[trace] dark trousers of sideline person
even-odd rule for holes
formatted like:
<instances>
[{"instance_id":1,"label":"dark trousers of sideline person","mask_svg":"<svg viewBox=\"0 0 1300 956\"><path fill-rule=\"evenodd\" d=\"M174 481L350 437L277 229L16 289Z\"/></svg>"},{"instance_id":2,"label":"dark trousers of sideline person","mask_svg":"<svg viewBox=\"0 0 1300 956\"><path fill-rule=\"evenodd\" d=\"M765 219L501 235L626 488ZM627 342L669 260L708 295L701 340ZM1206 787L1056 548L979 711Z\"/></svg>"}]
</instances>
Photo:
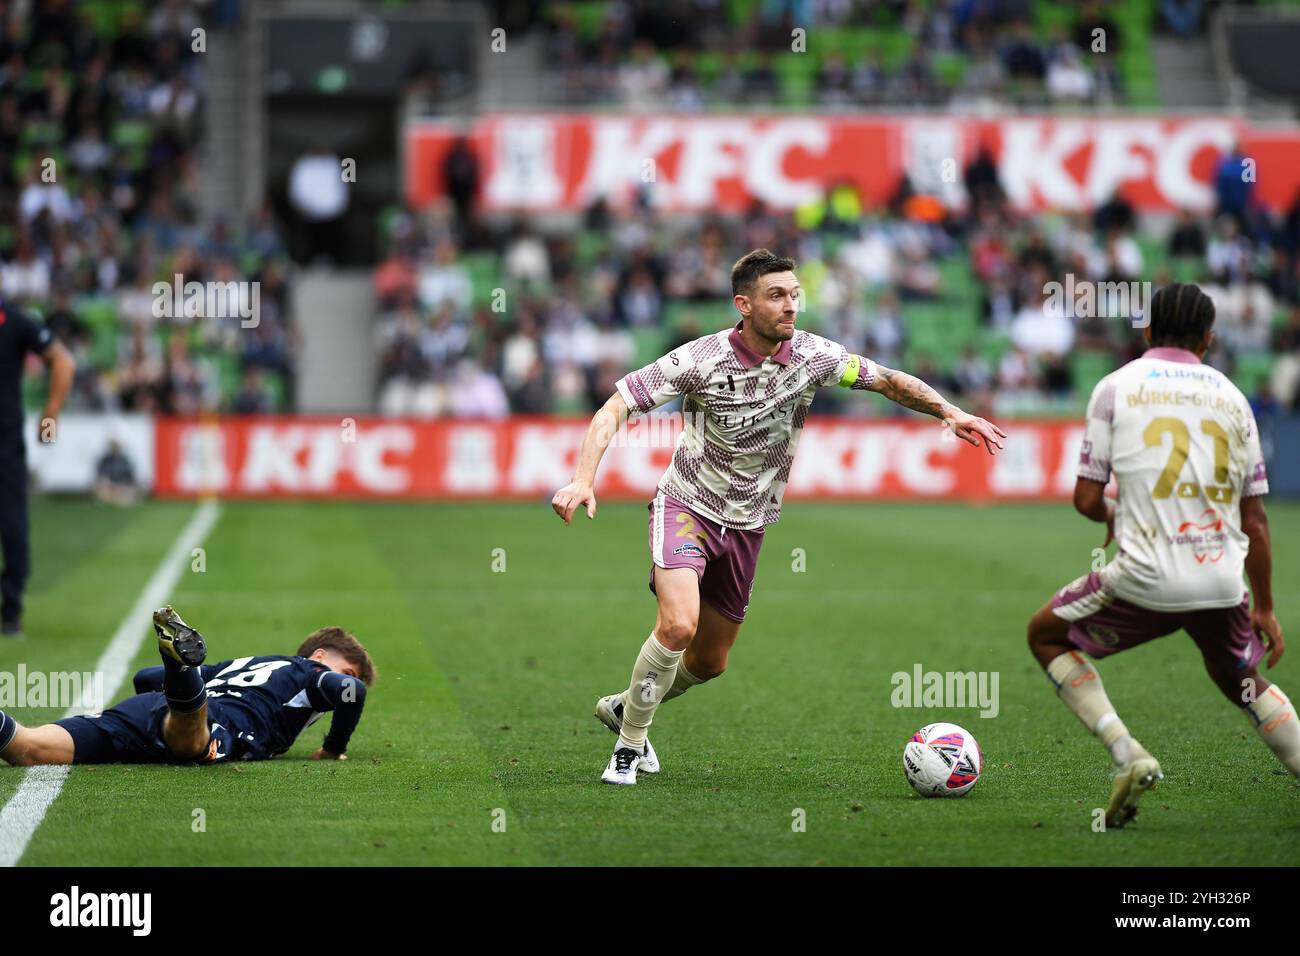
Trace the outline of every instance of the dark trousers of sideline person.
<instances>
[{"instance_id":1,"label":"dark trousers of sideline person","mask_svg":"<svg viewBox=\"0 0 1300 956\"><path fill-rule=\"evenodd\" d=\"M3 552L3 571L0 575L0 624L15 625L21 622L23 592L30 570L28 499L28 479L22 434L20 429L0 431L0 548Z\"/></svg>"}]
</instances>

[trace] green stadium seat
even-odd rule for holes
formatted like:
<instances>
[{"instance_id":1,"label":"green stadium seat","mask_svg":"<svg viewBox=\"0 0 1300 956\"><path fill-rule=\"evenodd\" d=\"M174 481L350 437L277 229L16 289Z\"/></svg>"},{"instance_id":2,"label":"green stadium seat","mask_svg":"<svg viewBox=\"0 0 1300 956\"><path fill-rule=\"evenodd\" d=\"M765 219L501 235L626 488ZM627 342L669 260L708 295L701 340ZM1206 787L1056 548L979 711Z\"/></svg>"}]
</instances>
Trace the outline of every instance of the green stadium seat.
<instances>
[{"instance_id":1,"label":"green stadium seat","mask_svg":"<svg viewBox=\"0 0 1300 956\"><path fill-rule=\"evenodd\" d=\"M144 149L151 143L153 135L152 127L146 122L135 120L122 120L113 125L110 135L110 141L112 145L123 149Z\"/></svg>"},{"instance_id":2,"label":"green stadium seat","mask_svg":"<svg viewBox=\"0 0 1300 956\"><path fill-rule=\"evenodd\" d=\"M502 286L497 257L494 253L466 253L459 258L468 273L472 286L472 302L475 307L490 305L494 289Z\"/></svg>"},{"instance_id":3,"label":"green stadium seat","mask_svg":"<svg viewBox=\"0 0 1300 956\"><path fill-rule=\"evenodd\" d=\"M118 344L120 328L115 299L109 297L92 297L78 300L74 304L74 310L79 319L87 326L92 339L90 358L92 364L101 367L109 367L116 364L118 356Z\"/></svg>"},{"instance_id":4,"label":"green stadium seat","mask_svg":"<svg viewBox=\"0 0 1300 956\"><path fill-rule=\"evenodd\" d=\"M633 367L638 368L648 364L663 354L666 341L665 328L652 326L644 326L631 329L631 335L634 346Z\"/></svg>"},{"instance_id":5,"label":"green stadium seat","mask_svg":"<svg viewBox=\"0 0 1300 956\"><path fill-rule=\"evenodd\" d=\"M1115 359L1110 353L1089 351L1080 351L1073 354L1070 359L1071 377L1075 395L1086 400L1097 383L1115 368Z\"/></svg>"},{"instance_id":6,"label":"green stadium seat","mask_svg":"<svg viewBox=\"0 0 1300 956\"><path fill-rule=\"evenodd\" d=\"M1267 353L1247 353L1237 356L1232 380L1249 399L1255 394L1261 384L1268 382L1272 374L1273 356Z\"/></svg>"},{"instance_id":7,"label":"green stadium seat","mask_svg":"<svg viewBox=\"0 0 1300 956\"><path fill-rule=\"evenodd\" d=\"M880 51L882 62L887 70L896 71L903 65L911 54L915 44L915 37L910 33L901 29L888 29L880 32L876 41L876 46Z\"/></svg>"},{"instance_id":8,"label":"green stadium seat","mask_svg":"<svg viewBox=\"0 0 1300 956\"><path fill-rule=\"evenodd\" d=\"M721 54L715 51L707 50L696 54L693 59L693 66L698 79L704 86L712 86L721 74L724 64L724 60Z\"/></svg>"},{"instance_id":9,"label":"green stadium seat","mask_svg":"<svg viewBox=\"0 0 1300 956\"><path fill-rule=\"evenodd\" d=\"M809 54L787 52L774 57L773 64L781 100L787 106L803 106L812 103L815 89L817 73L819 69L819 61Z\"/></svg>"},{"instance_id":10,"label":"green stadium seat","mask_svg":"<svg viewBox=\"0 0 1300 956\"><path fill-rule=\"evenodd\" d=\"M955 51L942 51L934 54L931 58L931 64L935 75L941 85L950 88L955 88L960 86L964 80L968 64L968 58L962 53Z\"/></svg>"},{"instance_id":11,"label":"green stadium seat","mask_svg":"<svg viewBox=\"0 0 1300 956\"><path fill-rule=\"evenodd\" d=\"M263 377L271 397L271 410L277 413L287 411L287 384L282 374L273 372L269 372Z\"/></svg>"},{"instance_id":12,"label":"green stadium seat","mask_svg":"<svg viewBox=\"0 0 1300 956\"><path fill-rule=\"evenodd\" d=\"M572 12L578 35L584 40L592 40L597 37L606 14L606 4L601 0L584 0L584 2L576 2L568 4L568 9Z\"/></svg>"}]
</instances>

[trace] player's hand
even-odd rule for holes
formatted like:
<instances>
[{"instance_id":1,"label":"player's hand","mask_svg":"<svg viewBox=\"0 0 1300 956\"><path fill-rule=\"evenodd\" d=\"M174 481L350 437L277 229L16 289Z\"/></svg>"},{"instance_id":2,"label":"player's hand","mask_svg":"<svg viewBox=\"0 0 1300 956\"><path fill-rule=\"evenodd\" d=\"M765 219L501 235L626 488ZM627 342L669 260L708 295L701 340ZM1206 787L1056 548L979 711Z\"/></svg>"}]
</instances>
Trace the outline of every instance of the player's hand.
<instances>
[{"instance_id":1,"label":"player's hand","mask_svg":"<svg viewBox=\"0 0 1300 956\"><path fill-rule=\"evenodd\" d=\"M563 519L566 525L570 524L577 509L585 504L587 513L589 519L594 518L597 506L593 488L585 482L574 481L557 491L552 500L552 505L554 512Z\"/></svg>"},{"instance_id":2,"label":"player's hand","mask_svg":"<svg viewBox=\"0 0 1300 956\"><path fill-rule=\"evenodd\" d=\"M1002 440L1007 436L999 427L984 419L967 413L958 409L953 409L952 413L943 420L957 437L977 447L981 445L980 438L984 438L984 445L991 455L996 455L998 449L1004 448Z\"/></svg>"},{"instance_id":3,"label":"player's hand","mask_svg":"<svg viewBox=\"0 0 1300 956\"><path fill-rule=\"evenodd\" d=\"M1270 651L1266 666L1270 669L1280 660L1285 650L1282 629L1272 609L1263 610L1256 608L1251 611L1250 617L1251 625Z\"/></svg>"},{"instance_id":4,"label":"player's hand","mask_svg":"<svg viewBox=\"0 0 1300 956\"><path fill-rule=\"evenodd\" d=\"M346 754L334 754L326 750L322 747L312 754L312 759L321 760L337 760L342 761L348 759Z\"/></svg>"},{"instance_id":5,"label":"player's hand","mask_svg":"<svg viewBox=\"0 0 1300 956\"><path fill-rule=\"evenodd\" d=\"M1106 509L1106 524L1107 532L1102 547L1105 548L1114 540L1114 525L1116 510L1116 504L1114 500L1106 498L1103 502Z\"/></svg>"}]
</instances>

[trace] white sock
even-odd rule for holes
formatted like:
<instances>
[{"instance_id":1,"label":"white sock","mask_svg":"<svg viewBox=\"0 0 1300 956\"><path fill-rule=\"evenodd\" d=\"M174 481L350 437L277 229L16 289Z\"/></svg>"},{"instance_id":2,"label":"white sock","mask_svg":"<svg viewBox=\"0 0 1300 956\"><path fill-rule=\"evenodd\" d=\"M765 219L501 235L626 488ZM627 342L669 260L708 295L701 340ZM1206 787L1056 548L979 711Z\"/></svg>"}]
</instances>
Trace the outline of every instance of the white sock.
<instances>
[{"instance_id":1,"label":"white sock","mask_svg":"<svg viewBox=\"0 0 1300 956\"><path fill-rule=\"evenodd\" d=\"M1068 651L1052 660L1047 667L1048 677L1056 687L1059 697L1076 715L1088 730L1102 741L1116 764L1126 763L1130 759L1134 742L1122 720L1118 717L1103 687L1100 676L1093 664L1076 651Z\"/></svg>"},{"instance_id":2,"label":"white sock","mask_svg":"<svg viewBox=\"0 0 1300 956\"><path fill-rule=\"evenodd\" d=\"M692 687L704 682L689 671L683 662L679 661L673 683L663 697L663 701L667 701L682 695Z\"/></svg>"},{"instance_id":3,"label":"white sock","mask_svg":"<svg viewBox=\"0 0 1300 956\"><path fill-rule=\"evenodd\" d=\"M1300 777L1300 726L1294 706L1282 689L1275 684L1269 687L1257 700L1246 705L1244 711L1252 719L1258 734L1293 775Z\"/></svg>"},{"instance_id":4,"label":"white sock","mask_svg":"<svg viewBox=\"0 0 1300 956\"><path fill-rule=\"evenodd\" d=\"M674 681L683 651L673 651L663 646L652 632L641 648L634 667L629 688L623 695L623 717L618 747L626 746L643 753L646 735L658 705Z\"/></svg>"}]
</instances>

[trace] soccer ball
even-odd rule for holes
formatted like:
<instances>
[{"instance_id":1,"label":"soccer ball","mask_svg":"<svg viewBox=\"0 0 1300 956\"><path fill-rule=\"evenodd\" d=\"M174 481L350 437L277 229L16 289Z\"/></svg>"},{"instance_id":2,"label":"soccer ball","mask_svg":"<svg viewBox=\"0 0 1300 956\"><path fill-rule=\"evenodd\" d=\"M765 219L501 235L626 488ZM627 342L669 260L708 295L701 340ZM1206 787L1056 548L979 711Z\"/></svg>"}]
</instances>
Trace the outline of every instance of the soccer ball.
<instances>
[{"instance_id":1,"label":"soccer ball","mask_svg":"<svg viewBox=\"0 0 1300 956\"><path fill-rule=\"evenodd\" d=\"M907 743L903 756L903 765L906 779L923 796L959 797L970 791L978 781L982 768L982 753L976 741L968 731L953 723L937 722L921 728Z\"/></svg>"}]
</instances>

